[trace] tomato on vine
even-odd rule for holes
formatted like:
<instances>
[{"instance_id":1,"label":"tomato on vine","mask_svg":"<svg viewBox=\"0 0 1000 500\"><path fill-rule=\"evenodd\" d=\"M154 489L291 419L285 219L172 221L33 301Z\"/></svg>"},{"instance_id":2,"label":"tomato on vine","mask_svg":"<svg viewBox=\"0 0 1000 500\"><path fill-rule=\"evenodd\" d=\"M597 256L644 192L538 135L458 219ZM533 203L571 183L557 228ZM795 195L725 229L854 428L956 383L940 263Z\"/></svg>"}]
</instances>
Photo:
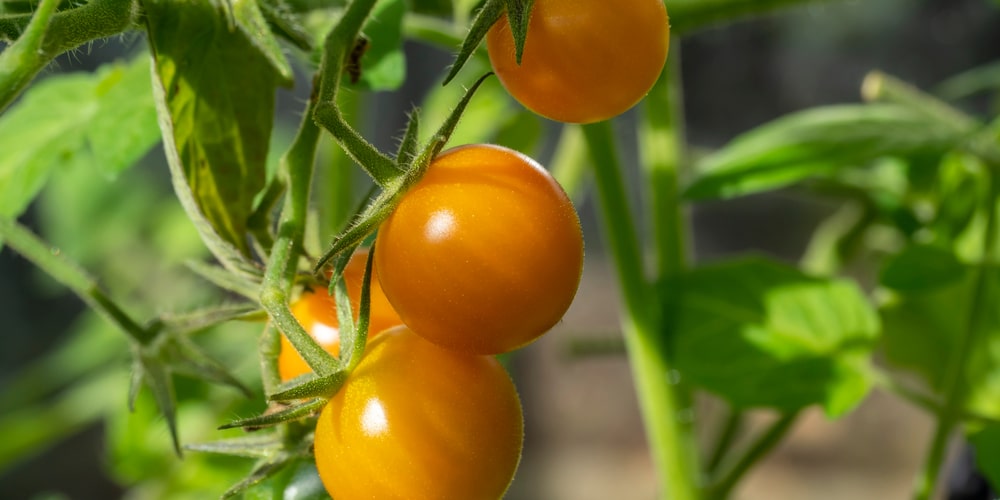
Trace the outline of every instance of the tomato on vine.
<instances>
[{"instance_id":1,"label":"tomato on vine","mask_svg":"<svg viewBox=\"0 0 1000 500\"><path fill-rule=\"evenodd\" d=\"M339 355L339 325L334 298L324 290L307 289L291 307L292 313L306 331L328 352L334 355ZM370 298L369 334L373 335L402 323L400 319L386 298L373 272L371 283ZM357 251L350 259L344 271L344 277L355 320L359 313L361 288L368 251ZM281 336L281 345L278 363L280 377L283 382L312 371L285 336Z\"/></svg>"},{"instance_id":2,"label":"tomato on vine","mask_svg":"<svg viewBox=\"0 0 1000 500\"><path fill-rule=\"evenodd\" d=\"M529 343L553 327L571 305L581 277L583 261L583 240L579 220L573 204L559 185L537 162L515 151L495 145L467 145L444 152L433 161L422 178L405 195L380 228L375 249L375 263L384 292L404 323L425 339L451 349L478 354L495 354L510 351Z\"/></svg>"},{"instance_id":3,"label":"tomato on vine","mask_svg":"<svg viewBox=\"0 0 1000 500\"><path fill-rule=\"evenodd\" d=\"M516 389L503 367L494 357L469 355L441 348L424 340L404 326L388 330L372 340L364 357L339 391L322 410L315 430L314 453L320 477L331 496L339 500L368 499L445 499L494 500L502 497L512 479L520 458L523 436L523 419Z\"/></svg>"},{"instance_id":4,"label":"tomato on vine","mask_svg":"<svg viewBox=\"0 0 1000 500\"><path fill-rule=\"evenodd\" d=\"M487 34L488 53L495 73L511 95L529 109L552 120L576 123L590 123L604 120L621 114L639 102L659 77L668 52L670 29L663 0L536 0L531 14L521 64L516 62L513 36L506 16L502 16Z\"/></svg>"}]
</instances>

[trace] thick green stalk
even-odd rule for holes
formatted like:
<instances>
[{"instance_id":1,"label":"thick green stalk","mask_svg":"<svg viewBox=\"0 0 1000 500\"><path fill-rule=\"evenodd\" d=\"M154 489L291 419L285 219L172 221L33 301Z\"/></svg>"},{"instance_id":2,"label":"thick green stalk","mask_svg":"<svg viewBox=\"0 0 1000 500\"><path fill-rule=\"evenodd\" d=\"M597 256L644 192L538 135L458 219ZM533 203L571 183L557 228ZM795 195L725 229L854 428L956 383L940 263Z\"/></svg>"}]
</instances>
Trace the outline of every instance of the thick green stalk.
<instances>
[{"instance_id":1,"label":"thick green stalk","mask_svg":"<svg viewBox=\"0 0 1000 500\"><path fill-rule=\"evenodd\" d=\"M0 39L17 40L0 54L0 111L4 110L43 68L55 57L86 42L123 32L131 26L137 7L133 0L93 0L77 8L55 13L59 0L43 0L33 16L12 16L0 19Z\"/></svg>"},{"instance_id":2,"label":"thick green stalk","mask_svg":"<svg viewBox=\"0 0 1000 500\"><path fill-rule=\"evenodd\" d=\"M155 333L143 327L133 319L107 295L87 273L60 253L21 225L10 219L0 217L0 239L57 281L70 289L86 303L125 333L133 340L142 345L149 345L156 337Z\"/></svg>"},{"instance_id":3,"label":"thick green stalk","mask_svg":"<svg viewBox=\"0 0 1000 500\"><path fill-rule=\"evenodd\" d=\"M967 318L966 328L956 349L948 359L943 384L943 405L937 417L937 425L921 475L917 479L915 498L921 500L928 500L935 497L938 487L938 482L952 432L962 419L967 391L965 373L969 358L982 328L982 320L986 309L991 302L987 296L990 290L989 277L993 263L994 244L997 236L997 202L1000 197L1000 189L996 177L996 170L988 169L989 194L986 200L987 220L984 236L981 259L975 271L973 295Z\"/></svg>"},{"instance_id":4,"label":"thick green stalk","mask_svg":"<svg viewBox=\"0 0 1000 500\"><path fill-rule=\"evenodd\" d=\"M610 121L583 126L594 164L597 189L600 200L602 225L616 266L624 303L623 332L646 430L655 465L663 482L664 497L673 500L696 499L700 497L696 474L697 462L690 418L686 417L686 407L678 403L689 398L679 393L686 390L673 379L669 363L658 337L660 333L660 316L654 290L644 278L639 240L629 205Z\"/></svg>"},{"instance_id":5,"label":"thick green stalk","mask_svg":"<svg viewBox=\"0 0 1000 500\"><path fill-rule=\"evenodd\" d=\"M639 133L640 159L648 189L646 194L650 202L649 210L654 246L656 250L656 269L655 282L674 291L676 282L686 265L686 231L678 187L684 159L684 146L685 142L682 91L680 75L680 40L674 39L671 44L672 51L662 74L648 94L643 106Z\"/></svg>"}]
</instances>

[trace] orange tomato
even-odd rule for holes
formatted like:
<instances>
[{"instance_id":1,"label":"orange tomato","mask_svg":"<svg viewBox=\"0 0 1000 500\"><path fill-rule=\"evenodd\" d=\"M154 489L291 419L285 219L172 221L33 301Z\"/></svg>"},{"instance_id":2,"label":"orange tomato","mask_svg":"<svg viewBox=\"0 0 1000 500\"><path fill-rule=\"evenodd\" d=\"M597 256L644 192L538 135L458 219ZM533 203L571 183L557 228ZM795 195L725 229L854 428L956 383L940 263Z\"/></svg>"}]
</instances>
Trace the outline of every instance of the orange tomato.
<instances>
[{"instance_id":1,"label":"orange tomato","mask_svg":"<svg viewBox=\"0 0 1000 500\"><path fill-rule=\"evenodd\" d=\"M404 326L383 332L369 344L367 353L339 391L322 410L315 429L314 454L320 477L329 494L336 499L422 500L427 499L495 500L502 497L512 479L520 458L523 438L523 419L516 389L503 367L493 357L469 355L443 349L422 339Z\"/></svg>"},{"instance_id":2,"label":"orange tomato","mask_svg":"<svg viewBox=\"0 0 1000 500\"><path fill-rule=\"evenodd\" d=\"M379 230L374 255L384 293L407 326L422 337L446 348L477 354L498 354L526 345L553 327L571 305L580 280L583 262L583 242L579 219L572 203L555 180L533 160L513 150L493 145L469 145L446 151L434 160L422 178L409 190Z\"/></svg>"},{"instance_id":3,"label":"orange tomato","mask_svg":"<svg viewBox=\"0 0 1000 500\"><path fill-rule=\"evenodd\" d=\"M663 0L536 0L531 14L521 65L516 63L513 37L505 14L487 33L488 52L495 73L511 95L522 104L536 113L556 121L579 123L592 123L619 115L638 103L655 83L664 65L669 47L669 23Z\"/></svg>"},{"instance_id":4,"label":"orange tomato","mask_svg":"<svg viewBox=\"0 0 1000 500\"><path fill-rule=\"evenodd\" d=\"M308 333L328 352L336 356L339 355L339 323L337 319L335 300L324 290L305 290L299 298L291 307L293 314ZM370 295L369 335L374 335L381 331L402 324L401 320L387 300L373 271ZM363 250L353 254L345 269L344 277L355 320L359 314L361 288L368 252ZM282 381L311 372L310 368L283 334L278 362L279 372Z\"/></svg>"}]
</instances>

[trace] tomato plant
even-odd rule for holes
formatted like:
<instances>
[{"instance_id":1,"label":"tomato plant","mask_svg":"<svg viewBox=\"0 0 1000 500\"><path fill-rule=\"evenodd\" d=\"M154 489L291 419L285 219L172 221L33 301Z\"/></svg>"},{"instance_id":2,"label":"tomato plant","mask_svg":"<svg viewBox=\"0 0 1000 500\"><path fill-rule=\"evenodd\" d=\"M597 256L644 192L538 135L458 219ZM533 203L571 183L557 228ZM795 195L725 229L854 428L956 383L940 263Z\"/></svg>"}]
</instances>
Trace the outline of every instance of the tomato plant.
<instances>
[{"instance_id":1,"label":"tomato plant","mask_svg":"<svg viewBox=\"0 0 1000 500\"><path fill-rule=\"evenodd\" d=\"M304 290L299 298L291 307L292 313L314 340L328 352L334 355L339 355L340 342L335 300L324 289L320 290L314 288ZM371 278L371 304L369 320L369 336L374 335L384 330L401 324L401 321L385 297L377 279ZM361 288L368 251L359 251L352 256L344 271L344 277L351 302L353 315L357 320L360 304ZM281 337L281 349L278 361L279 372L282 380L288 380L312 371L286 337Z\"/></svg>"},{"instance_id":2,"label":"tomato plant","mask_svg":"<svg viewBox=\"0 0 1000 500\"><path fill-rule=\"evenodd\" d=\"M542 0L536 2L528 24L528 33L520 63L516 59L515 42L506 16L501 17L487 35L487 44L493 69L510 94L528 109L553 120L576 123L591 123L617 116L635 105L647 93L659 76L667 56L670 32L666 8L661 0Z\"/></svg>"},{"instance_id":3,"label":"tomato plant","mask_svg":"<svg viewBox=\"0 0 1000 500\"><path fill-rule=\"evenodd\" d=\"M520 458L523 436L521 408L516 389L502 366L492 357L467 355L440 348L424 340L405 327L399 327L382 333L369 344L369 351L340 390L323 409L316 426L315 453L319 474L332 497L341 500L369 498L390 499L499 499L508 487Z\"/></svg>"},{"instance_id":4,"label":"tomato plant","mask_svg":"<svg viewBox=\"0 0 1000 500\"><path fill-rule=\"evenodd\" d=\"M554 326L572 303L581 276L583 261L582 233L575 209L563 190L540 165L520 153L494 145L470 145L451 149L438 156L418 183L409 190L387 220L381 225L375 249L375 259L384 292L406 325L431 342L461 351L482 354L504 353L527 344Z\"/></svg>"},{"instance_id":5,"label":"tomato plant","mask_svg":"<svg viewBox=\"0 0 1000 500\"><path fill-rule=\"evenodd\" d=\"M572 411L536 411L528 437L596 422L607 400L582 403L566 386L594 395L615 377L583 375L590 367L576 364L554 388L533 371L554 349L574 362L589 354L627 359L648 447L643 494L631 495L606 446L582 447L555 439L523 442L530 466L560 454L595 453L568 466L612 487L602 498L660 497L678 500L728 499L747 475L812 411L834 420L852 414L879 390L924 412L935 421L922 464L905 486L919 500L941 497L956 437L975 449L976 468L1000 486L1000 152L998 104L1000 70L982 59L987 50L940 50L940 61L911 50L893 59L893 46L908 35L920 39L920 50L978 36L994 58L997 0L821 3L742 28L708 27L810 0L0 0L0 247L17 252L76 295L53 314L49 295L30 313L20 301L38 282L5 252L0 262L4 349L0 354L0 430L0 491L11 497L205 498L206 492L255 498L393 498L496 498L505 495L538 498L581 496L544 466L512 484L523 440L521 407L511 379L490 354L508 352L533 385L524 405L573 402ZM112 456L84 465L109 464L111 492L48 491L58 471L91 471L50 465L72 445L42 453L77 432L106 430ZM617 323L566 321L565 335L517 353L562 319L582 279L583 237L572 199L584 208L584 227L601 230L588 272L612 268L618 286L592 286L585 317L618 314ZM818 80L842 81L860 68L882 66L921 83L945 76L930 70L972 68L926 91L875 70L860 81L861 101L829 106ZM44 70L57 56L91 46L101 67L69 74ZM783 255L705 259L737 248L713 247L733 233L753 234L750 246ZM63 326L76 332L43 355L15 349ZM742 224L780 189L783 209L765 214L768 236ZM729 215L722 226L687 216L703 200ZM39 470L44 488L25 492L5 483ZM773 243L815 222L806 250L794 245ZM209 452L241 458L175 460L165 450ZM91 57L90 50L59 59L61 70ZM690 222L713 234L693 245ZM917 12L928 23L911 30L905 18ZM756 194L734 210L727 200ZM354 250L375 241L367 260ZM422 88L436 74L444 85ZM122 393L136 414L125 415Z\"/></svg>"}]
</instances>

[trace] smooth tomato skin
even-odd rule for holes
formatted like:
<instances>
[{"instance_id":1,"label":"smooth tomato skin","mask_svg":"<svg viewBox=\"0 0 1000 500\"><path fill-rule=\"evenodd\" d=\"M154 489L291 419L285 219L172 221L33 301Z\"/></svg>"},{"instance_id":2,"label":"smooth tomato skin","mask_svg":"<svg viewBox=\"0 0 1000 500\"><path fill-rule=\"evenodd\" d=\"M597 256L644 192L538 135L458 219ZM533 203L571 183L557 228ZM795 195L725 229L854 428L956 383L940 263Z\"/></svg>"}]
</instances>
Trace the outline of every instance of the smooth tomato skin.
<instances>
[{"instance_id":1,"label":"smooth tomato skin","mask_svg":"<svg viewBox=\"0 0 1000 500\"><path fill-rule=\"evenodd\" d=\"M325 290L306 290L291 307L292 313L308 333L328 352L335 356L339 356L339 323L337 317L335 299ZM386 298L373 271L370 294L369 335L372 336L386 329L402 324L401 320ZM364 250L356 252L345 267L344 276L355 320L359 314L361 289L368 252ZM279 375L283 382L312 371L284 335L280 339L281 345L278 359Z\"/></svg>"},{"instance_id":2,"label":"smooth tomato skin","mask_svg":"<svg viewBox=\"0 0 1000 500\"><path fill-rule=\"evenodd\" d=\"M315 430L314 453L320 477L331 496L338 500L370 499L443 500L497 500L506 492L519 462L523 439L523 417L516 389L503 367L491 356L472 356L443 349L424 340L404 326L385 331L372 341L364 357L340 390L322 410Z\"/></svg>"},{"instance_id":3,"label":"smooth tomato skin","mask_svg":"<svg viewBox=\"0 0 1000 500\"><path fill-rule=\"evenodd\" d=\"M579 284L583 263L583 237L575 207L558 184L538 163L515 151L495 145L468 145L448 150L435 159L419 182L410 189L379 230L374 254L383 290L405 324L422 337L444 347L473 354L497 354L523 347L553 327L570 306Z\"/></svg>"},{"instance_id":4,"label":"smooth tomato skin","mask_svg":"<svg viewBox=\"0 0 1000 500\"><path fill-rule=\"evenodd\" d=\"M638 103L654 84L663 68L669 47L669 23L663 0L537 0L530 18L521 65L516 63L513 37L505 14L487 33L488 52L495 73L511 95L522 104L536 113L556 121L575 123L593 123L619 115Z\"/></svg>"}]
</instances>

